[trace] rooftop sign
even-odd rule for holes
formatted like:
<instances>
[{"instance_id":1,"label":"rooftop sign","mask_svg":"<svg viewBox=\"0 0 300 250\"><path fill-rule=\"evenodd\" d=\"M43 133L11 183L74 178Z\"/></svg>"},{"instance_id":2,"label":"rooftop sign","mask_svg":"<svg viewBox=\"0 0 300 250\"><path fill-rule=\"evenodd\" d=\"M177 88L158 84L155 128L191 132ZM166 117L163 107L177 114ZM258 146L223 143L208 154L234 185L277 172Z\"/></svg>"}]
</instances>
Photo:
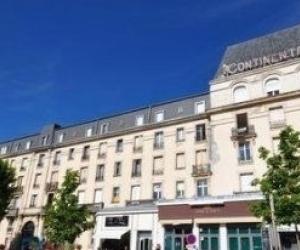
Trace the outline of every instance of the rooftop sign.
<instances>
[{"instance_id":1,"label":"rooftop sign","mask_svg":"<svg viewBox=\"0 0 300 250\"><path fill-rule=\"evenodd\" d=\"M266 66L270 65L284 61L295 58L300 57L300 46L296 47L295 47L284 50L280 52L269 55L251 59L247 61L228 64L224 64L223 66L223 70L222 75L227 76L247 71L258 68L262 68Z\"/></svg>"}]
</instances>

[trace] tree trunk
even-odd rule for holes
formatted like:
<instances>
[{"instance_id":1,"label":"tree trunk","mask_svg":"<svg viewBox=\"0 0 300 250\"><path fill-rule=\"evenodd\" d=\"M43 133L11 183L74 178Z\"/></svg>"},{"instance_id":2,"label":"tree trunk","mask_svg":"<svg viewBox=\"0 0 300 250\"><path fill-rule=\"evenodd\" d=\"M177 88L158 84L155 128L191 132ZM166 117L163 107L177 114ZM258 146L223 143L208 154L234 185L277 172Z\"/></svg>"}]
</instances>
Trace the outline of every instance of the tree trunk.
<instances>
[{"instance_id":1,"label":"tree trunk","mask_svg":"<svg viewBox=\"0 0 300 250\"><path fill-rule=\"evenodd\" d=\"M297 246L298 250L300 250L300 241L298 229L297 224L295 224L295 228L296 238Z\"/></svg>"}]
</instances>

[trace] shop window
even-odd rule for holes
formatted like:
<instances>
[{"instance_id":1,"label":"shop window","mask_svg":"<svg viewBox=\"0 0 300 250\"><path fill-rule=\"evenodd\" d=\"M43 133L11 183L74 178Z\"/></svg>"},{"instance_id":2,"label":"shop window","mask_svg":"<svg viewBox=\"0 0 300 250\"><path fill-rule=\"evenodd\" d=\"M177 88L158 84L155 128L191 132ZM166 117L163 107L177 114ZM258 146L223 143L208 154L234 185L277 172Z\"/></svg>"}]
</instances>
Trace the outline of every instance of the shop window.
<instances>
[{"instance_id":1,"label":"shop window","mask_svg":"<svg viewBox=\"0 0 300 250\"><path fill-rule=\"evenodd\" d=\"M202 239L200 243L201 247L200 249L203 250L219 250L219 230L218 226L211 225L213 226L203 226L200 231L200 238Z\"/></svg>"}]
</instances>

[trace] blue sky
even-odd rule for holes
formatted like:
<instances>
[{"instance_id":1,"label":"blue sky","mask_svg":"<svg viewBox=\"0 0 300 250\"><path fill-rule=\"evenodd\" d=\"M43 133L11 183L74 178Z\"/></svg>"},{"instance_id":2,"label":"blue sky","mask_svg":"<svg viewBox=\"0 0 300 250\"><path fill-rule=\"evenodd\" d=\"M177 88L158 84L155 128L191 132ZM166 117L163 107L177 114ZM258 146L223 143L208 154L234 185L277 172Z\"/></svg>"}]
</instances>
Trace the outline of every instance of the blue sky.
<instances>
[{"instance_id":1,"label":"blue sky","mask_svg":"<svg viewBox=\"0 0 300 250\"><path fill-rule=\"evenodd\" d=\"M126 0L28 0L24 1L10 0L1 0L0 5L0 85L2 118L0 124L0 141L40 131L45 124L54 123L65 125L166 100L197 93L208 90L208 82L213 76L226 46L300 23L300 0L283 1L273 0L162 0L140 1Z\"/></svg>"}]
</instances>

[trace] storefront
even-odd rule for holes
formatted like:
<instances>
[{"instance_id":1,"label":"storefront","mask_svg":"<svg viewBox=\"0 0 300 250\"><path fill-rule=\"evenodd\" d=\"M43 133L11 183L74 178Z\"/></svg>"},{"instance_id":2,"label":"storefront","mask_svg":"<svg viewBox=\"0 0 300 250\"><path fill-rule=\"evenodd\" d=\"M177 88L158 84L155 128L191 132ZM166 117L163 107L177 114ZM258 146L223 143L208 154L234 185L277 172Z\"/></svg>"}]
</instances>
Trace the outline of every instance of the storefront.
<instances>
[{"instance_id":1,"label":"storefront","mask_svg":"<svg viewBox=\"0 0 300 250\"><path fill-rule=\"evenodd\" d=\"M159 237L161 234L158 220L157 207L153 205L136 205L119 208L107 208L98 212L96 216L96 227L94 235L94 249L98 249L117 250L121 250L125 249L129 250L152 250L154 246L156 246L160 240Z\"/></svg>"},{"instance_id":2,"label":"storefront","mask_svg":"<svg viewBox=\"0 0 300 250\"><path fill-rule=\"evenodd\" d=\"M252 215L249 208L251 201L232 196L230 197L215 198L212 200L207 199L200 201L188 201L179 203L171 202L159 203L159 220L164 229L164 239L162 249L167 250L185 250L194 247L194 249L209 250L263 250L263 242L261 225L261 221ZM196 240L193 243L189 242L189 237Z\"/></svg>"}]
</instances>

